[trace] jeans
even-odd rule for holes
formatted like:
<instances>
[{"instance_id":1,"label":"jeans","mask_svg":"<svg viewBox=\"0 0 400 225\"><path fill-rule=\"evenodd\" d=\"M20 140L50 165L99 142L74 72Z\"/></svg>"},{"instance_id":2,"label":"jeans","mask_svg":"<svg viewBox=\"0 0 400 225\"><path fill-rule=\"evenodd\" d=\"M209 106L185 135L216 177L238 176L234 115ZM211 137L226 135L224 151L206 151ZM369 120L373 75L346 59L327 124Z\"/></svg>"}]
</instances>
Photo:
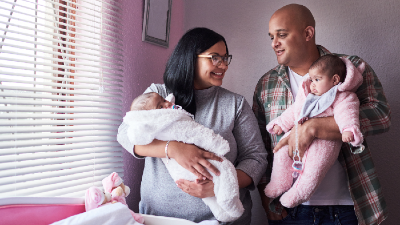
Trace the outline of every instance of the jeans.
<instances>
[{"instance_id":1,"label":"jeans","mask_svg":"<svg viewBox=\"0 0 400 225\"><path fill-rule=\"evenodd\" d=\"M354 210L354 206L350 205L323 206L317 206L299 205L298 207L286 209L289 214L282 220L269 220L268 223L270 225L274 225L278 224L283 225L358 225L358 221Z\"/></svg>"}]
</instances>

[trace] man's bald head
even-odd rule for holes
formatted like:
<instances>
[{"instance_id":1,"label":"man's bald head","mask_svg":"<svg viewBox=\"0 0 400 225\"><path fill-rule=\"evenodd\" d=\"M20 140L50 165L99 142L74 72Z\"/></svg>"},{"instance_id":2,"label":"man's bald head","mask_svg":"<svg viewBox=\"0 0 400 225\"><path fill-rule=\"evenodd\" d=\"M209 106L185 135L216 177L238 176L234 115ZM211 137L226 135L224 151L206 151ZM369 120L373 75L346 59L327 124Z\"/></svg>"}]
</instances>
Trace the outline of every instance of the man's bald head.
<instances>
[{"instance_id":1,"label":"man's bald head","mask_svg":"<svg viewBox=\"0 0 400 225\"><path fill-rule=\"evenodd\" d=\"M271 45L277 56L278 63L289 67L298 74L303 75L307 73L310 65L319 57L319 52L316 45L315 36L315 21L313 15L307 7L297 4L291 4L283 7L276 11L272 16L269 22L269 35L271 39Z\"/></svg>"},{"instance_id":2,"label":"man's bald head","mask_svg":"<svg viewBox=\"0 0 400 225\"><path fill-rule=\"evenodd\" d=\"M278 17L279 18L283 16L290 20L290 22L294 24L299 29L304 29L309 26L311 26L315 29L315 20L310 10L306 7L302 5L296 4L289 4L279 9L272 15L271 19Z\"/></svg>"}]
</instances>

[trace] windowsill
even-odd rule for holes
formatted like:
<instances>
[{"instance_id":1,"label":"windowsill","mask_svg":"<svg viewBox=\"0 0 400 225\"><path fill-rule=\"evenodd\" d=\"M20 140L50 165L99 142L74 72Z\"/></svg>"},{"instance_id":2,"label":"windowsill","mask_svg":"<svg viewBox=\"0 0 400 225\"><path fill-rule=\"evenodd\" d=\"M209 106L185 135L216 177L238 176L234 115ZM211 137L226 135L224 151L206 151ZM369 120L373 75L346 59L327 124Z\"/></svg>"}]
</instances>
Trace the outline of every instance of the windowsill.
<instances>
[{"instance_id":1,"label":"windowsill","mask_svg":"<svg viewBox=\"0 0 400 225\"><path fill-rule=\"evenodd\" d=\"M0 198L0 206L7 205L15 205L20 204L18 205L27 204L83 204L85 203L84 198L63 197L8 197L4 198Z\"/></svg>"}]
</instances>

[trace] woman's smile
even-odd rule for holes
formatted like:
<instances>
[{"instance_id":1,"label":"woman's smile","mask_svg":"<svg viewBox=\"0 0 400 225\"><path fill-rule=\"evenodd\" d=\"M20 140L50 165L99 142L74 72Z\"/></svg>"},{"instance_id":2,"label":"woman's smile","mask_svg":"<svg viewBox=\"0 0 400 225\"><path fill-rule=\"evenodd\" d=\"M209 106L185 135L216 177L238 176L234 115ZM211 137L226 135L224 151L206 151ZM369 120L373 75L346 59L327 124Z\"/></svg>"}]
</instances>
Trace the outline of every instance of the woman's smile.
<instances>
[{"instance_id":1,"label":"woman's smile","mask_svg":"<svg viewBox=\"0 0 400 225\"><path fill-rule=\"evenodd\" d=\"M194 83L194 87L196 90L200 90L209 88L213 86L221 86L226 71L228 67L223 61L218 64L214 65L211 58L203 57L198 57L197 62ZM226 45L222 40L205 51L201 53L201 55L210 56L214 55L223 56L227 55Z\"/></svg>"}]
</instances>

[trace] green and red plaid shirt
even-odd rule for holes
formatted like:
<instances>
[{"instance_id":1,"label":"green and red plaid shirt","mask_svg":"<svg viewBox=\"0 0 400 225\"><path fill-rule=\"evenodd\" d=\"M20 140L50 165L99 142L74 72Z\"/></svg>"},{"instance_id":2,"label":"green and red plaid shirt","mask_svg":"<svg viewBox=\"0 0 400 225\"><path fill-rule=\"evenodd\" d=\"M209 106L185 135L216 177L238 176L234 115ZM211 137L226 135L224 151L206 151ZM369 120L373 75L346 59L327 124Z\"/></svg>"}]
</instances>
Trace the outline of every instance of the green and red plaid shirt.
<instances>
[{"instance_id":1,"label":"green and red plaid shirt","mask_svg":"<svg viewBox=\"0 0 400 225\"><path fill-rule=\"evenodd\" d=\"M349 189L354 202L355 211L360 225L371 225L380 224L387 216L387 207L386 202L383 196L382 189L372 159L370 151L366 142L364 140L365 150L359 154L352 154L348 144L343 144L339 156L339 160L347 173ZM266 174L260 182L269 182L272 169L273 155L272 150L283 135L271 135L266 130L266 124L277 117L294 102L286 66L279 65L266 73L259 81L255 89L253 100L253 110L258 121L259 127L268 153L268 166ZM363 76L363 84L357 89L356 93L360 101L360 127L364 136L379 134L388 131L391 124L391 112L379 80L372 68L366 62L366 66ZM339 56L348 58L357 67L363 60L357 56L350 56L339 54L334 54ZM328 54L332 54L328 50L321 46L317 46L321 56ZM278 212L280 207L275 199L271 204L271 210Z\"/></svg>"}]
</instances>

